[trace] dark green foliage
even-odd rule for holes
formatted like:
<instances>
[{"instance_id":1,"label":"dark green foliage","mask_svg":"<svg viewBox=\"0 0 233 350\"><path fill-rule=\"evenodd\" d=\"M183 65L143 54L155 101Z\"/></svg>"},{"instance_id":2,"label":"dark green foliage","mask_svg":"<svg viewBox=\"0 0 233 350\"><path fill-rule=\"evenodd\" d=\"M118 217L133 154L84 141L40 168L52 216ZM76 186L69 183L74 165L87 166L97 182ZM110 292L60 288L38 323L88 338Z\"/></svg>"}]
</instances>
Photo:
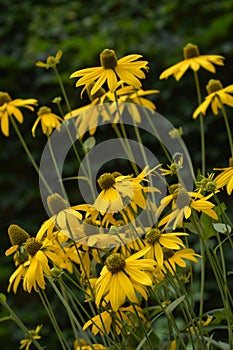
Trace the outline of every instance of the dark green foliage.
<instances>
[{"instance_id":1,"label":"dark green foliage","mask_svg":"<svg viewBox=\"0 0 233 350\"><path fill-rule=\"evenodd\" d=\"M178 84L172 77L166 81L159 81L158 77L165 68L183 59L182 48L189 42L199 45L201 54L221 54L226 56L226 67L217 68L216 80L221 78L223 85L233 84L231 78L233 54L232 34L233 22L233 2L229 0L216 1L198 0L183 1L179 0L136 0L132 1L122 0L96 1L59 0L33 1L29 0L18 1L1 0L0 21L0 91L8 91L12 98L38 98L40 105L47 104L59 113L51 102L54 97L62 95L52 70L45 70L34 66L37 60L46 60L47 55L55 55L58 49L64 50L61 63L58 67L70 98L71 107L76 107L85 103L86 95L82 101L79 96L81 89L74 89L75 81L69 79L69 74L78 69L99 65L99 53L105 48L111 48L115 50L119 58L124 55L134 53L142 54L150 63L149 77L143 83L143 88L158 89L162 92L153 99L160 113L169 119L177 127L184 125L184 140L187 144L194 163L199 165L200 143L198 131L200 125L191 120L191 115L196 105L195 90L190 71ZM14 222L26 229L31 235L35 235L42 222L47 218L41 202L37 176L27 158L12 128L8 139L0 133L0 178L1 210L0 224L1 238L0 262L1 266L0 283L0 290L5 293L8 279L13 269L12 259L3 256L10 243L7 236L7 227ZM224 135L220 132L224 130L223 120L219 116L211 117L206 121L208 162L207 167L227 166L227 156L223 157L222 151L225 146ZM29 301L26 293L20 293L20 297L12 300L15 310L20 310L27 323L34 321L32 326L40 323L41 312L39 306L35 320L35 304L39 303L36 297ZM25 122L20 128L38 164L46 139L44 135L33 140L30 131L35 119L33 113L25 113ZM13 343L23 335L11 325L9 329L1 324L0 338L4 340L1 344L1 349L12 349L10 332L14 332ZM202 94L205 95L204 85L214 76L207 72L201 71Z\"/></svg>"}]
</instances>

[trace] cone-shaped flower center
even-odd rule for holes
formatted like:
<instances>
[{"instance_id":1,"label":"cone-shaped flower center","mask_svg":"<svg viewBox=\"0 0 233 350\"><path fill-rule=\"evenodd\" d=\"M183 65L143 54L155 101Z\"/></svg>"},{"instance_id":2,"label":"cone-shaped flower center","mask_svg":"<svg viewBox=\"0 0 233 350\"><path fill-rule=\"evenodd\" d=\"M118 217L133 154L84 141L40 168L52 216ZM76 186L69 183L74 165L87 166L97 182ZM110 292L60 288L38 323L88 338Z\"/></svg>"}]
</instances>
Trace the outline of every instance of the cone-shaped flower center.
<instances>
[{"instance_id":1,"label":"cone-shaped flower center","mask_svg":"<svg viewBox=\"0 0 233 350\"><path fill-rule=\"evenodd\" d=\"M209 94L210 94L222 89L223 87L220 81L219 80L211 79L208 83L207 87L206 85L206 89L208 93Z\"/></svg>"},{"instance_id":2,"label":"cone-shaped flower center","mask_svg":"<svg viewBox=\"0 0 233 350\"><path fill-rule=\"evenodd\" d=\"M159 242L159 239L161 235L161 233L159 229L153 229L149 230L146 234L145 239L146 243L151 244L149 245L154 245L158 240Z\"/></svg>"},{"instance_id":3,"label":"cone-shaped flower center","mask_svg":"<svg viewBox=\"0 0 233 350\"><path fill-rule=\"evenodd\" d=\"M170 258L174 255L174 251L172 249L164 248L163 247L164 260L168 260Z\"/></svg>"},{"instance_id":4,"label":"cone-shaped flower center","mask_svg":"<svg viewBox=\"0 0 233 350\"><path fill-rule=\"evenodd\" d=\"M113 253L115 254L111 254L106 260L106 266L109 271L113 274L123 270L125 266L125 260L123 256L119 253Z\"/></svg>"},{"instance_id":5,"label":"cone-shaped flower center","mask_svg":"<svg viewBox=\"0 0 233 350\"><path fill-rule=\"evenodd\" d=\"M87 84L86 89L88 96L90 100L91 101L96 100L94 99L101 98L106 92L106 90L105 89L101 87L95 94L91 94L91 91L93 87L95 84L95 82L90 82L92 83Z\"/></svg>"},{"instance_id":6,"label":"cone-shaped flower center","mask_svg":"<svg viewBox=\"0 0 233 350\"><path fill-rule=\"evenodd\" d=\"M40 107L39 111L37 112L38 116L41 116L45 114L51 113L51 108L45 106L41 106L43 107Z\"/></svg>"},{"instance_id":7,"label":"cone-shaped flower center","mask_svg":"<svg viewBox=\"0 0 233 350\"><path fill-rule=\"evenodd\" d=\"M184 58L187 59L195 57L198 57L200 55L199 52L198 46L190 43L186 45L183 49Z\"/></svg>"},{"instance_id":8,"label":"cone-shaped flower center","mask_svg":"<svg viewBox=\"0 0 233 350\"><path fill-rule=\"evenodd\" d=\"M12 100L9 94L5 92L0 92L0 106L1 106L5 103L7 103L11 101Z\"/></svg>"},{"instance_id":9,"label":"cone-shaped flower center","mask_svg":"<svg viewBox=\"0 0 233 350\"><path fill-rule=\"evenodd\" d=\"M57 215L60 212L64 210L69 208L68 202L63 199L58 193L56 193L47 197L47 202L49 209L53 215Z\"/></svg>"},{"instance_id":10,"label":"cone-shaped flower center","mask_svg":"<svg viewBox=\"0 0 233 350\"><path fill-rule=\"evenodd\" d=\"M110 69L114 70L114 69L117 65L117 57L114 51L115 50L106 49L102 51L100 55L100 59L101 65L102 65L104 69Z\"/></svg>"},{"instance_id":11,"label":"cone-shaped flower center","mask_svg":"<svg viewBox=\"0 0 233 350\"><path fill-rule=\"evenodd\" d=\"M106 190L112 187L115 183L115 178L113 174L109 173L105 173L103 174L99 177L98 182L99 185L102 190Z\"/></svg>"},{"instance_id":12,"label":"cone-shaped flower center","mask_svg":"<svg viewBox=\"0 0 233 350\"><path fill-rule=\"evenodd\" d=\"M232 167L233 167L233 157L229 158L229 166Z\"/></svg>"},{"instance_id":13,"label":"cone-shaped flower center","mask_svg":"<svg viewBox=\"0 0 233 350\"><path fill-rule=\"evenodd\" d=\"M42 244L38 242L37 242L35 238L31 237L30 239L29 237L25 243L24 247L26 251L27 251L29 255L33 257L40 249L42 246Z\"/></svg>"},{"instance_id":14,"label":"cone-shaped flower center","mask_svg":"<svg viewBox=\"0 0 233 350\"><path fill-rule=\"evenodd\" d=\"M13 224L9 226L8 231L9 238L11 242L12 246L17 245L21 246L30 236L26 231L17 225Z\"/></svg>"},{"instance_id":15,"label":"cone-shaped flower center","mask_svg":"<svg viewBox=\"0 0 233 350\"><path fill-rule=\"evenodd\" d=\"M191 199L191 198L187 192L187 191L183 189L179 189L177 193L176 204L177 208L180 209L184 208L185 206L189 206Z\"/></svg>"}]
</instances>

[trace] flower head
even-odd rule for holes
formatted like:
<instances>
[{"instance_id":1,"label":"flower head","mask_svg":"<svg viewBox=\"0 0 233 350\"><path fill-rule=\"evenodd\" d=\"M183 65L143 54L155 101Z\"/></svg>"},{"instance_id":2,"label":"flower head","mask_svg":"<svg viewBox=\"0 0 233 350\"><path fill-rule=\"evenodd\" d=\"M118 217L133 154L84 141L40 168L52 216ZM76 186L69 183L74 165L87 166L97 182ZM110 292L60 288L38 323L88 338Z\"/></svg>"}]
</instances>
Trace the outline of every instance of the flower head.
<instances>
[{"instance_id":1,"label":"flower head","mask_svg":"<svg viewBox=\"0 0 233 350\"><path fill-rule=\"evenodd\" d=\"M222 109L222 105L227 105L231 107L233 107L233 96L230 95L233 94L233 85L230 85L224 88L219 80L211 79L206 87L208 94L209 94L205 99L194 112L193 114L193 118L196 119L199 114L201 113L205 115L208 108L210 105L214 114L217 115L218 113L218 109Z\"/></svg>"},{"instance_id":2,"label":"flower head","mask_svg":"<svg viewBox=\"0 0 233 350\"><path fill-rule=\"evenodd\" d=\"M172 205L172 211L167 215L161 219L159 225L167 225L172 224L173 230L183 222L183 218L187 219L191 216L192 210L200 211L211 217L215 220L219 219L217 215L213 209L215 205L207 200L213 195L212 193L209 195L204 197L201 193L190 192L186 191L183 187L179 188L179 187L170 194L162 199L157 213L158 217L164 209L171 203Z\"/></svg>"},{"instance_id":3,"label":"flower head","mask_svg":"<svg viewBox=\"0 0 233 350\"><path fill-rule=\"evenodd\" d=\"M25 350L29 350L30 347L33 341L32 339L33 339L37 340L41 338L41 335L40 337L39 333L42 327L42 325L38 325L35 330L31 330L29 331L30 335L31 336L27 335L26 336L24 340L23 338L20 342L20 349L24 349L25 347Z\"/></svg>"},{"instance_id":4,"label":"flower head","mask_svg":"<svg viewBox=\"0 0 233 350\"><path fill-rule=\"evenodd\" d=\"M39 122L41 122L42 132L49 137L52 132L52 130L59 127L62 121L62 118L51 112L51 108L44 106L42 108L41 106L37 114L38 116L32 128L32 134L35 138L35 131L37 126Z\"/></svg>"},{"instance_id":5,"label":"flower head","mask_svg":"<svg viewBox=\"0 0 233 350\"><path fill-rule=\"evenodd\" d=\"M198 46L190 43L185 46L183 50L184 56L184 60L170 67L161 73L160 79L166 79L173 74L175 78L178 82L188 69L189 68L194 71L198 71L202 67L210 72L215 73L215 69L214 64L222 66L224 65L223 61L224 57L219 55L200 55L199 51Z\"/></svg>"},{"instance_id":6,"label":"flower head","mask_svg":"<svg viewBox=\"0 0 233 350\"><path fill-rule=\"evenodd\" d=\"M173 275L175 274L176 270L176 265L182 268L186 268L186 260L192 261L194 262L198 262L197 257L201 257L200 255L195 253L193 249L187 248L176 251L175 252L171 249L164 248L164 263L162 267L158 266L157 276L159 279L163 279L165 274L169 273Z\"/></svg>"},{"instance_id":7,"label":"flower head","mask_svg":"<svg viewBox=\"0 0 233 350\"><path fill-rule=\"evenodd\" d=\"M146 233L145 238L146 245L144 249L148 250L146 254L145 255L146 258L154 259L156 260L158 265L161 266L163 265L164 256L163 252L163 248L178 250L182 247L184 248L185 246L183 242L178 236L184 236L188 234L182 232L166 233L162 233L159 229L155 228L154 229L152 228ZM149 251L148 249L149 246Z\"/></svg>"},{"instance_id":8,"label":"flower head","mask_svg":"<svg viewBox=\"0 0 233 350\"><path fill-rule=\"evenodd\" d=\"M138 303L138 298L135 292L139 292L146 300L147 296L145 286L152 286L152 279L148 272L154 272L154 260L150 259L139 259L145 252L140 252L139 252L126 258L120 253L113 253L106 259L106 263L101 272L100 276L97 280L95 285L96 291L96 304L98 308L103 300L105 303L109 302L113 310L116 311L123 305L127 297L133 303Z\"/></svg>"},{"instance_id":9,"label":"flower head","mask_svg":"<svg viewBox=\"0 0 233 350\"><path fill-rule=\"evenodd\" d=\"M113 213L120 212L123 216L123 209L127 212L127 216L128 216L130 220L133 219L133 213L136 214L137 212L137 207L144 209L147 203L145 196L145 192L159 192L158 188L152 187L144 187L142 183L144 181L148 181L146 177L150 174L151 171L147 165L136 177L129 175L125 176L118 172L108 173L102 174L98 180L99 185L102 190L99 195L95 201L94 206L101 214L108 213Z\"/></svg>"},{"instance_id":10,"label":"flower head","mask_svg":"<svg viewBox=\"0 0 233 350\"><path fill-rule=\"evenodd\" d=\"M105 49L100 55L100 60L101 66L99 67L88 68L76 71L69 77L74 78L81 77L76 84L77 87L80 86L95 82L91 90L91 95L94 95L103 85L107 80L108 87L110 92L114 92L117 87L117 77L125 83L133 86L138 89L141 87L141 83L139 79L144 79L145 75L142 69L148 70L147 61L135 61L143 56L135 54L126 56L118 60L114 51L115 50Z\"/></svg>"},{"instance_id":11,"label":"flower head","mask_svg":"<svg viewBox=\"0 0 233 350\"><path fill-rule=\"evenodd\" d=\"M45 289L45 276L51 276L51 270L50 263L54 266L64 266L64 251L57 240L56 233L51 233L51 235L46 237L42 236L40 230L39 230L36 237L32 237L28 238L24 244L24 248L28 254L27 269L25 274L23 278L23 289L30 293L33 287L37 292L38 288Z\"/></svg>"},{"instance_id":12,"label":"flower head","mask_svg":"<svg viewBox=\"0 0 233 350\"><path fill-rule=\"evenodd\" d=\"M46 62L47 63L45 63L41 61L36 62L36 66L48 69L48 68L52 68L56 66L59 63L62 56L62 52L63 51L59 50L58 51L56 54L56 56L48 56Z\"/></svg>"},{"instance_id":13,"label":"flower head","mask_svg":"<svg viewBox=\"0 0 233 350\"><path fill-rule=\"evenodd\" d=\"M20 112L20 107L23 107L28 109L32 111L34 111L34 107L31 105L37 105L37 100L35 99L20 99L12 100L10 96L7 92L0 92L0 117L1 129L3 134L8 137L9 135L9 120L12 116L16 118L19 123L23 123L23 115L21 111Z\"/></svg>"}]
</instances>

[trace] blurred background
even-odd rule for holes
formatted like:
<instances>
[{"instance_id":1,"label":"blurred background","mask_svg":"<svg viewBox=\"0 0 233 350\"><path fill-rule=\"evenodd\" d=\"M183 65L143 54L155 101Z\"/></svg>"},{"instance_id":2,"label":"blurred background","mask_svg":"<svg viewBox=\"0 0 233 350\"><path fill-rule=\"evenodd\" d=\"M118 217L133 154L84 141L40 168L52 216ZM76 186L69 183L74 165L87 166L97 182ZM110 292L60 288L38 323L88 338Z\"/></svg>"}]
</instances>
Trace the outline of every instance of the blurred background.
<instances>
[{"instance_id":1,"label":"blurred background","mask_svg":"<svg viewBox=\"0 0 233 350\"><path fill-rule=\"evenodd\" d=\"M99 65L99 53L106 48L115 49L118 58L131 53L142 54L145 59L149 61L150 70L147 78L143 83L143 89L159 89L161 93L151 97L159 113L168 118L175 127L183 126L185 142L190 152L194 166L198 167L200 163L199 123L192 120L191 115L197 104L195 85L190 71L177 83L173 77L159 82L159 76L164 69L183 59L183 47L190 42L198 45L201 54L219 54L226 57L225 67L217 67L215 76L201 69L200 76L203 97L206 93L205 88L210 78L221 79L223 86L232 84L233 41L232 37L233 27L233 0L190 0L186 1L172 0L133 0L84 1L74 0L47 0L41 1L25 0L19 1L1 0L0 23L0 91L7 91L13 98L38 98L40 106L45 104L53 108L54 113L59 113L52 101L53 97L62 96L57 81L52 71L35 67L35 61L46 60L48 55L55 55L58 50L63 50L63 57L58 67L73 108L86 103L85 98L80 100L80 89L75 89L75 79L69 80L70 74L78 69ZM0 228L1 236L0 259L0 292L6 293L8 279L14 268L11 257L5 257L4 252L10 245L7 233L7 227L14 222L27 230L31 235L35 235L41 224L47 217L40 199L38 177L26 156L11 126L9 139L0 133ZM207 170L228 165L228 144L225 138L225 129L222 117L209 115L205 120L207 135ZM8 301L15 311L20 313L25 323L33 327L41 323L44 313L40 308L34 309L38 301L37 295L32 293L30 299L20 288L17 297L8 294ZM35 114L25 111L24 122L20 128L38 164L46 139L38 130L38 137L34 139L30 131L35 119ZM11 321L0 324L1 349L13 349L23 334ZM227 109L232 128L232 109ZM52 343L53 337L47 332L47 341ZM64 318L64 330L67 323Z\"/></svg>"}]
</instances>

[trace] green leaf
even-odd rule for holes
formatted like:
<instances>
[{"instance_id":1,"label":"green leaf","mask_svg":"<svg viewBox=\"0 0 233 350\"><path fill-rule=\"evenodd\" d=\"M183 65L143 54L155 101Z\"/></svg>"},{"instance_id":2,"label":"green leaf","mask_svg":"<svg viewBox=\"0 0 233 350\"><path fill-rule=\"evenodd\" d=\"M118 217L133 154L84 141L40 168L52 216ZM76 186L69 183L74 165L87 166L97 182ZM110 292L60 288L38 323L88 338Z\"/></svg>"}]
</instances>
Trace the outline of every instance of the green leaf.
<instances>
[{"instance_id":1,"label":"green leaf","mask_svg":"<svg viewBox=\"0 0 233 350\"><path fill-rule=\"evenodd\" d=\"M184 295L180 297L167 306L165 310L166 313L171 314L174 309L185 299L185 295Z\"/></svg>"},{"instance_id":2,"label":"green leaf","mask_svg":"<svg viewBox=\"0 0 233 350\"><path fill-rule=\"evenodd\" d=\"M212 218L204 213L203 212L200 218L200 221L203 228L203 238L206 240L208 240L210 237L215 236L217 235L216 231L213 226L213 218Z\"/></svg>"}]
</instances>

